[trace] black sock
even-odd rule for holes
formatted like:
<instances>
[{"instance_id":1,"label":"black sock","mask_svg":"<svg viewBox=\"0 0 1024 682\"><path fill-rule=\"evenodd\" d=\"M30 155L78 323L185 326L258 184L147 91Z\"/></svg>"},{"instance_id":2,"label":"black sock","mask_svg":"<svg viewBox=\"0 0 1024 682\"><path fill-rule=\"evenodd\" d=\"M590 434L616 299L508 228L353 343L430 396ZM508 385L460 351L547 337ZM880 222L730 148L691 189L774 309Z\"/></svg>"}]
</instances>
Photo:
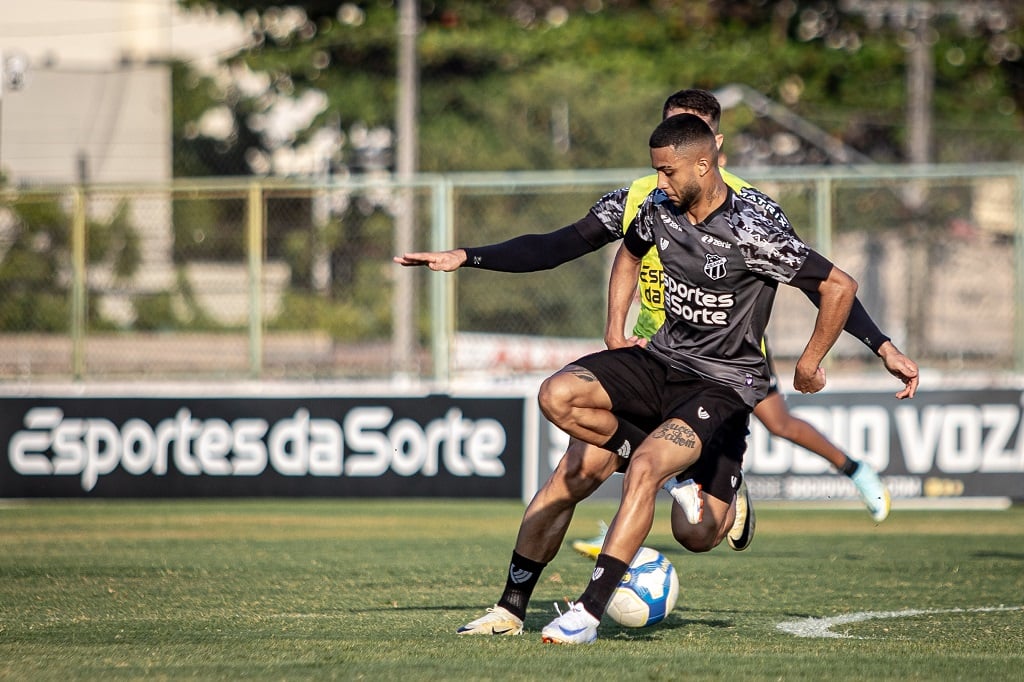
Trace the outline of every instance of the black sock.
<instances>
[{"instance_id":1,"label":"black sock","mask_svg":"<svg viewBox=\"0 0 1024 682\"><path fill-rule=\"evenodd\" d=\"M592 579L578 601L585 610L600 621L605 611L607 604L629 567L627 563L603 553L597 558Z\"/></svg>"},{"instance_id":2,"label":"black sock","mask_svg":"<svg viewBox=\"0 0 1024 682\"><path fill-rule=\"evenodd\" d=\"M513 551L504 591L497 605L503 607L521 619L525 618L526 609L533 591L546 564L534 561L520 555Z\"/></svg>"},{"instance_id":3,"label":"black sock","mask_svg":"<svg viewBox=\"0 0 1024 682\"><path fill-rule=\"evenodd\" d=\"M601 447L612 452L627 460L633 452L647 436L645 432L631 423L618 417L618 427L614 434Z\"/></svg>"},{"instance_id":4,"label":"black sock","mask_svg":"<svg viewBox=\"0 0 1024 682\"><path fill-rule=\"evenodd\" d=\"M842 473L846 475L851 477L855 474L858 469L860 464L857 460L847 457L846 461L841 468Z\"/></svg>"}]
</instances>

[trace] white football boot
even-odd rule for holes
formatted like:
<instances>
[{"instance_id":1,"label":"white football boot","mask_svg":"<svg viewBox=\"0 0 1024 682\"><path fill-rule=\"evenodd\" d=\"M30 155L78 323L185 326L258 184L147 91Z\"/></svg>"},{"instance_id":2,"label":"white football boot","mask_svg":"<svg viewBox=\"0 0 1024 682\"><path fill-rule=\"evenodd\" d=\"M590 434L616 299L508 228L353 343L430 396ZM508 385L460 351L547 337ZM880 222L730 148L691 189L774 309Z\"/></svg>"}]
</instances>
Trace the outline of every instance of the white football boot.
<instances>
[{"instance_id":1,"label":"white football boot","mask_svg":"<svg viewBox=\"0 0 1024 682\"><path fill-rule=\"evenodd\" d=\"M541 635L543 643L568 644L592 644L597 638L597 631L599 620L587 612L580 603L568 602L569 609L565 613L561 612L556 602L555 607L559 615L553 621L543 628Z\"/></svg>"},{"instance_id":2,"label":"white football boot","mask_svg":"<svg viewBox=\"0 0 1024 682\"><path fill-rule=\"evenodd\" d=\"M496 605L492 608L488 608L485 615L458 628L457 634L462 635L521 635L523 630L523 621L503 607Z\"/></svg>"},{"instance_id":3,"label":"white football boot","mask_svg":"<svg viewBox=\"0 0 1024 682\"><path fill-rule=\"evenodd\" d=\"M695 525L699 524L703 517L703 505L702 486L691 479L679 482L673 477L666 482L663 487L681 507L689 523Z\"/></svg>"}]
</instances>

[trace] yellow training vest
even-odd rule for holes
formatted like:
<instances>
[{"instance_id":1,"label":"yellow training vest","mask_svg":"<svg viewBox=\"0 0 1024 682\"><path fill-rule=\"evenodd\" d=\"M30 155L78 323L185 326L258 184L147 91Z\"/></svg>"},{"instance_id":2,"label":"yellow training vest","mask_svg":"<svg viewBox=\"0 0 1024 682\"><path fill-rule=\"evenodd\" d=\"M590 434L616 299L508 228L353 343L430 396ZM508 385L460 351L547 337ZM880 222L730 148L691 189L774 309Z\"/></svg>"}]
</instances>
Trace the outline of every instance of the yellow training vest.
<instances>
[{"instance_id":1,"label":"yellow training vest","mask_svg":"<svg viewBox=\"0 0 1024 682\"><path fill-rule=\"evenodd\" d=\"M640 295L640 311L633 332L637 336L650 339L665 321L662 281L662 266L656 249L651 248L642 260L638 283ZM643 200L657 187L657 173L636 180L630 185L624 210L623 221L623 234L627 230L635 217ZM721 168L721 175L728 186L737 192L753 185Z\"/></svg>"}]
</instances>

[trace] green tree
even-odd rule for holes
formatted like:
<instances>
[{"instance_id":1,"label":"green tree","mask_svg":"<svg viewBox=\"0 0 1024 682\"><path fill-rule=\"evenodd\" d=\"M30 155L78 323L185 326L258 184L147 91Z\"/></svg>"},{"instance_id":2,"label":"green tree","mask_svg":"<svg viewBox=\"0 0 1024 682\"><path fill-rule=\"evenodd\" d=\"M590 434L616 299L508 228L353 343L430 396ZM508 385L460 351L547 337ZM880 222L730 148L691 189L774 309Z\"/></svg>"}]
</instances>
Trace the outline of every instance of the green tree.
<instances>
[{"instance_id":1,"label":"green tree","mask_svg":"<svg viewBox=\"0 0 1024 682\"><path fill-rule=\"evenodd\" d=\"M4 204L4 220L7 245L0 261L0 328L10 332L66 332L70 329L71 249L70 226L73 220L54 197L25 196ZM137 232L129 223L127 205L122 203L107 221L87 221L87 263L94 266L101 264L107 265L116 279L128 280L139 267L140 256ZM91 309L89 323L94 327L109 326Z\"/></svg>"},{"instance_id":2,"label":"green tree","mask_svg":"<svg viewBox=\"0 0 1024 682\"><path fill-rule=\"evenodd\" d=\"M733 82L748 86L880 163L906 161L906 32L892 16L876 17L858 8L885 4L834 0L726 1L536 0L437 0L420 2L418 136L419 169L427 172L643 167L648 164L646 140L667 94L684 86L716 89ZM182 4L244 14L254 34L251 46L226 59L216 79L179 70L175 72L175 172L193 175L386 172L391 164L388 136L394 128L396 92L397 2L390 0L274 2L266 0L179 0ZM935 17L929 38L935 63L934 160L948 162L1024 160L1021 124L1024 119L1024 30L1018 1L963 3L964 8L988 7L985 22L951 14ZM380 248L380 232L364 229L366 217L353 206L333 216L324 234L316 238L309 219L271 227L291 267L298 295L310 295L308 310L349 305L387 276L355 266L354 253L365 259ZM829 162L822 151L803 143L787 154L768 143L786 131L776 122L741 104L726 110L722 124L730 165ZM529 301L510 301L500 310L485 310L467 295L460 311L473 326L495 319L519 319L527 332L554 333L543 319L561 320L564 334L578 333L579 323L539 293ZM335 276L327 292L314 292L309 285L316 248L327 247ZM316 164L305 168L275 167L271 160L276 150L313 150ZM273 133L266 123L285 105L297 110L302 103L310 106L291 131ZM517 217L518 223L541 229L557 227L576 215L551 216L532 208ZM199 124L211 109L226 111L230 132L214 135ZM499 226L508 218L494 205L475 214L480 223ZM591 292L592 273L579 271L577 291ZM229 217L211 215L211 226L229 224Z\"/></svg>"}]
</instances>

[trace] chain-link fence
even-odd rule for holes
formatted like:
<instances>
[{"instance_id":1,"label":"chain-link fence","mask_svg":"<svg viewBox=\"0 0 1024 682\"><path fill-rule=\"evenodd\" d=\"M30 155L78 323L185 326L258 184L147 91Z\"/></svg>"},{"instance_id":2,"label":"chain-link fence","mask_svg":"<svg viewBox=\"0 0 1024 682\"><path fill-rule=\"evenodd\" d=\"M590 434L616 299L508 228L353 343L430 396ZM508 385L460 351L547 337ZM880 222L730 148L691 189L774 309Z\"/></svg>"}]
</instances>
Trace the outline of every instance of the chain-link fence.
<instances>
[{"instance_id":1,"label":"chain-link fence","mask_svg":"<svg viewBox=\"0 0 1024 682\"><path fill-rule=\"evenodd\" d=\"M601 345L608 269L614 247L543 273L507 274L465 268L451 275L393 265L403 223L410 226L412 249L429 250L493 243L527 232L547 232L577 220L605 192L624 185L645 171L608 171L421 176L401 185L388 176L318 184L262 180L179 182L166 186L83 187L2 191L0 195L0 381L183 379L314 379L421 377L440 382L472 374L501 378L525 372L547 372ZM1016 165L735 170L779 201L802 236L860 281L860 298L885 331L923 366L942 370L1017 371L1024 367L1021 321L1024 212L1024 167ZM796 359L809 335L815 311L803 296L782 286L770 329L770 341L780 364ZM839 371L881 371L864 347L845 337L831 356Z\"/></svg>"}]
</instances>

